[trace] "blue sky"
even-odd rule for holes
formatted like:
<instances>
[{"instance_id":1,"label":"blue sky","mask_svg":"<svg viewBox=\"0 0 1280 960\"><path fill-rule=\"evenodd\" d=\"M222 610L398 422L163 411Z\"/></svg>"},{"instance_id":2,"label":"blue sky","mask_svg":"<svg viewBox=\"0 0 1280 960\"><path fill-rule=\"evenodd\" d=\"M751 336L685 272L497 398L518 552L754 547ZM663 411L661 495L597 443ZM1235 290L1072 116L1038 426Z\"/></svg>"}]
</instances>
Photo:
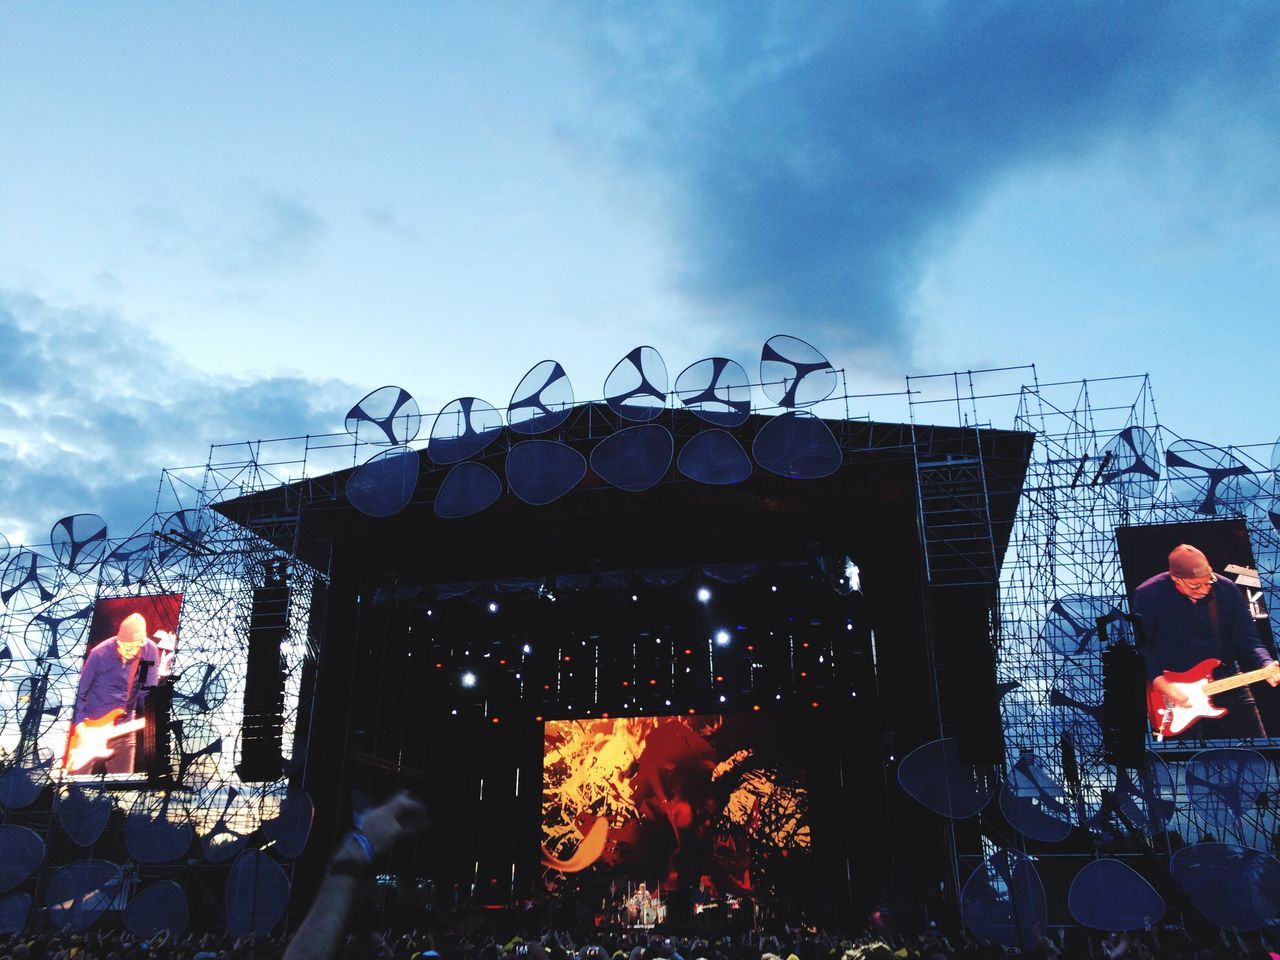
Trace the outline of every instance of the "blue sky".
<instances>
[{"instance_id":1,"label":"blue sky","mask_svg":"<svg viewBox=\"0 0 1280 960\"><path fill-rule=\"evenodd\" d=\"M702 356L725 353L753 369L762 340L779 331L809 339L848 371L853 393L902 389L904 375L1030 363L1049 381L1151 372L1161 420L1179 435L1224 444L1275 440L1280 392L1271 357L1280 284L1280 9L1271 5L982 3L782 3L3 4L0 15L0 530L13 542L40 543L60 515L99 511L122 534L150 512L160 467L204 462L209 443L328 431L363 393L388 382L406 386L427 412L470 393L502 406L525 369L549 355L565 364L581 400L596 397L611 366L636 343L656 345L673 373Z\"/></svg>"}]
</instances>

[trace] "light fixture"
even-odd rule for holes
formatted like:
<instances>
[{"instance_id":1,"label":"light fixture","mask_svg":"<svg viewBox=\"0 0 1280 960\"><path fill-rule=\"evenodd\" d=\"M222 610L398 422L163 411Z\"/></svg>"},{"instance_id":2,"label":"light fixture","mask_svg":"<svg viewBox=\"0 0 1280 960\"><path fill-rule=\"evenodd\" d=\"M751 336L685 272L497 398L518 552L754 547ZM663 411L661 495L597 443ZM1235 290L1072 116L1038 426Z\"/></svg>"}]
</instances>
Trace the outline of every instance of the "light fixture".
<instances>
[{"instance_id":1,"label":"light fixture","mask_svg":"<svg viewBox=\"0 0 1280 960\"><path fill-rule=\"evenodd\" d=\"M709 602L711 598L711 592L707 587L703 586L698 588L696 595L697 600L702 603L705 604Z\"/></svg>"},{"instance_id":2,"label":"light fixture","mask_svg":"<svg viewBox=\"0 0 1280 960\"><path fill-rule=\"evenodd\" d=\"M460 679L463 687L470 688L475 687L477 680L476 676L472 671L467 671L462 674Z\"/></svg>"},{"instance_id":3,"label":"light fixture","mask_svg":"<svg viewBox=\"0 0 1280 960\"><path fill-rule=\"evenodd\" d=\"M498 612L498 605L496 601L490 601L488 604L488 609L491 614Z\"/></svg>"},{"instance_id":4,"label":"light fixture","mask_svg":"<svg viewBox=\"0 0 1280 960\"><path fill-rule=\"evenodd\" d=\"M721 629L715 633L715 643L720 646L725 646L730 643L731 637L728 631Z\"/></svg>"}]
</instances>

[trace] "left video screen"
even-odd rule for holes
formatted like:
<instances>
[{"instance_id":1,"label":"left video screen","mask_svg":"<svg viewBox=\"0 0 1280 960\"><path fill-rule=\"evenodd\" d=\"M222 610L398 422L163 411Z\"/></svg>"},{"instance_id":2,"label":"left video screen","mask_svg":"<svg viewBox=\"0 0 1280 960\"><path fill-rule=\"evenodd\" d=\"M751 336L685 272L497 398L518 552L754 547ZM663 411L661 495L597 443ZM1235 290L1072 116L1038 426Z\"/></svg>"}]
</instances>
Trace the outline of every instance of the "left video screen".
<instances>
[{"instance_id":1,"label":"left video screen","mask_svg":"<svg viewBox=\"0 0 1280 960\"><path fill-rule=\"evenodd\" d=\"M158 759L155 755L156 691L174 671L182 594L162 594L136 597L101 599L95 604L74 703L72 721L62 763L64 774L71 776L128 775L147 771Z\"/></svg>"}]
</instances>

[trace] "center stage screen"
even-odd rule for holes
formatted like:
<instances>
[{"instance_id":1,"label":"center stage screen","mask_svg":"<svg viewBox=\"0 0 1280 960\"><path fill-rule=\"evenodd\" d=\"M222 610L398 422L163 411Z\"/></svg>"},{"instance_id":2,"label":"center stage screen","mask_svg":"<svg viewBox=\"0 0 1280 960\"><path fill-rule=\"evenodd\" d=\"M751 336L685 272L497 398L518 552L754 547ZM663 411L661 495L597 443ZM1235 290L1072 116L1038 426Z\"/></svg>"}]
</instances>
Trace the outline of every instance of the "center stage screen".
<instances>
[{"instance_id":1,"label":"center stage screen","mask_svg":"<svg viewBox=\"0 0 1280 960\"><path fill-rule=\"evenodd\" d=\"M600 902L606 914L615 909L625 924L625 910L652 897L702 908L737 905L745 899L770 896L783 872L792 877L807 859L810 848L809 795L803 771L794 768L799 750L783 741L776 718L747 714L564 720L545 723L542 810L542 860L550 888L569 883Z\"/></svg>"}]
</instances>

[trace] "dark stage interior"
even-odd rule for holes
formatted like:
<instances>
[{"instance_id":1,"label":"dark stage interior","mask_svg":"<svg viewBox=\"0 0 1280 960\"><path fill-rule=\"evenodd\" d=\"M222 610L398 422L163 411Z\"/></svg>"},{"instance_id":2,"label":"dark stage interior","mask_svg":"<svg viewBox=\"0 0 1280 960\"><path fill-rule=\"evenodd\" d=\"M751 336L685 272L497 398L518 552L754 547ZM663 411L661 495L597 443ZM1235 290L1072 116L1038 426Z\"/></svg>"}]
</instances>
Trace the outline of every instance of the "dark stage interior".
<instances>
[{"instance_id":1,"label":"dark stage interior","mask_svg":"<svg viewBox=\"0 0 1280 960\"><path fill-rule=\"evenodd\" d=\"M625 493L592 477L554 504L530 507L510 495L470 519L439 519L430 505L441 474L423 455L419 488L407 510L387 520L363 516L341 496L349 471L233 500L217 509L330 575L330 587L313 609L313 657L305 674L296 751L307 750L306 785L317 801L316 836L294 890L305 902L328 850L348 821L353 790L376 798L403 784L428 800L434 828L391 865L384 911L469 902L475 910L539 901L536 910L597 911L610 883L661 882L651 863L565 874L544 866L543 724L551 720L725 716L729 723L704 723L710 743L745 716L764 717L772 742L758 754L785 759L787 781L805 784L808 839L757 853L761 910L822 923L863 920L871 910L890 904L902 917L936 915L957 901L949 825L907 799L896 783L895 761L922 742L953 733L974 756L999 752L999 721L994 690L993 586L984 583L929 585L918 485L919 462L982 457L994 556L1003 556L1031 447L1031 434L833 421L845 457L841 469L823 479L793 480L757 471L743 483L718 488L674 477L643 493ZM569 424L564 440L585 450L593 441L589 408ZM671 886L672 922L688 914L688 872ZM673 434L698 427L675 416Z\"/></svg>"}]
</instances>

